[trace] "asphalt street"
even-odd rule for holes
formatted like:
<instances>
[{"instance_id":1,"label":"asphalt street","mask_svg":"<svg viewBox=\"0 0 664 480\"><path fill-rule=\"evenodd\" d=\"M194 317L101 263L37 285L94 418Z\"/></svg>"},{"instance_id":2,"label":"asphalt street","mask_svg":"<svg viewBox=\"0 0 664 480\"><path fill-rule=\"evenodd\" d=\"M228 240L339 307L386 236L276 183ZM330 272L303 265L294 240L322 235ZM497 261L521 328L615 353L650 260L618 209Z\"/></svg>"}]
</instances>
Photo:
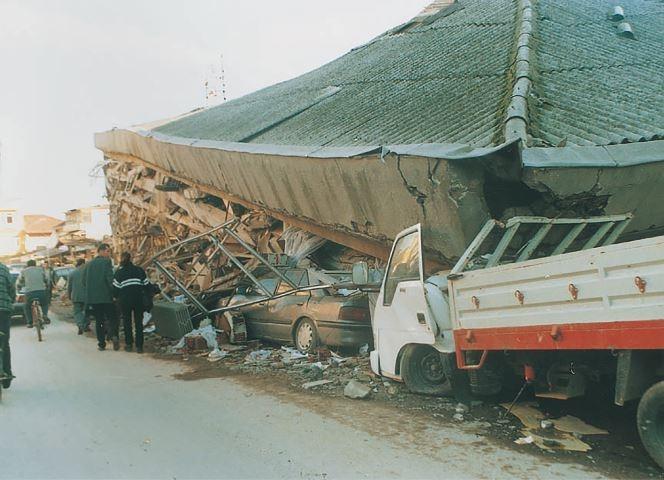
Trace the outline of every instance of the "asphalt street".
<instances>
[{"instance_id":1,"label":"asphalt street","mask_svg":"<svg viewBox=\"0 0 664 480\"><path fill-rule=\"evenodd\" d=\"M111 350L98 353L94 340L76 335L72 324L56 321L46 330L44 343L38 343L34 331L17 324L11 331L16 380L11 389L4 392L0 412L0 478L450 478L600 478L578 466L553 462L500 446L486 444L487 440L453 428L409 427L405 421L366 402L344 399L321 408L308 408L307 403L266 392L232 379L178 380L172 376L185 368L179 363L155 359L150 356Z\"/></svg>"}]
</instances>

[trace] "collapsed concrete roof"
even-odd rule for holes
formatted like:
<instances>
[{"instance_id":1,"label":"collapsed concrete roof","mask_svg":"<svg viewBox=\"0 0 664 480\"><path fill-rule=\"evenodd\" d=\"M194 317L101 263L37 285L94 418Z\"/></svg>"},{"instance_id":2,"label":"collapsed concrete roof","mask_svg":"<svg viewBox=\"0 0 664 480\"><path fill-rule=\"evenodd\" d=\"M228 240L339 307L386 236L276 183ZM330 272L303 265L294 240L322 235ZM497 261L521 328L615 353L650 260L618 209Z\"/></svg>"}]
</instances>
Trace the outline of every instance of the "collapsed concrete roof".
<instances>
[{"instance_id":1,"label":"collapsed concrete roof","mask_svg":"<svg viewBox=\"0 0 664 480\"><path fill-rule=\"evenodd\" d=\"M359 250L384 257L389 240L403 227L422 221L428 248L447 260L457 257L488 216L500 216L507 208L527 206L536 214L603 214L642 210L630 226L636 230L664 225L664 204L643 193L656 191L664 151L664 59L664 4L651 0L622 1L624 19L616 18L609 1L515 0L465 0L433 8L314 71L213 108L195 111L176 119L98 134L95 143L111 159L144 163L214 193L267 211L304 229ZM658 164L635 172L635 165Z\"/></svg>"}]
</instances>

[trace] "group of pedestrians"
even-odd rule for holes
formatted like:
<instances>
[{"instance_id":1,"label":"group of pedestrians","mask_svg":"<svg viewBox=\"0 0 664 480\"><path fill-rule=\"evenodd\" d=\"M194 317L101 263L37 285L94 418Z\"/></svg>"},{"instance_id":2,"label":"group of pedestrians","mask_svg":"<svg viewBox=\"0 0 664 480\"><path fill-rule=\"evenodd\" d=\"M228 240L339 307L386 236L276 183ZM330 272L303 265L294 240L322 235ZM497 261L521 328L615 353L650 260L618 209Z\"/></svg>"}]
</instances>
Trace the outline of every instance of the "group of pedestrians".
<instances>
[{"instance_id":1,"label":"group of pedestrians","mask_svg":"<svg viewBox=\"0 0 664 480\"><path fill-rule=\"evenodd\" d=\"M122 316L126 351L132 351L135 345L137 353L143 353L143 320L144 312L150 309L154 288L147 278L145 271L140 267L132 263L131 254L127 252L122 253L119 267L114 272L110 246L102 242L98 247L96 257L87 263L82 259L77 260L75 269L69 276L67 287L67 295L72 302L75 321L80 335L90 330L89 310L95 320L95 329L98 348L101 352L106 349L107 342L111 342L114 350L120 350L118 306ZM47 319L54 281L54 276L49 268L37 267L35 260L30 260L15 283L9 269L0 262L0 344L4 374L0 370L0 377L4 388L9 388L12 378L11 359L9 342L10 322L17 291L25 291L25 314L27 326L32 327L32 314L30 306L33 299L39 300L43 310L45 319Z\"/></svg>"},{"instance_id":2,"label":"group of pedestrians","mask_svg":"<svg viewBox=\"0 0 664 480\"><path fill-rule=\"evenodd\" d=\"M87 264L82 260L77 261L77 269L69 276L68 295L73 304L74 316L80 334L90 329L87 313L88 307L95 319L95 329L99 351L105 350L109 340L112 344L115 351L120 349L118 313L118 305L122 316L126 351L132 351L135 345L137 353L143 353L143 316L152 294L152 288L143 269L133 264L130 253L123 252L119 266L114 273L111 258L111 250L109 244L100 244L96 257ZM116 307L115 298L119 302Z\"/></svg>"}]
</instances>

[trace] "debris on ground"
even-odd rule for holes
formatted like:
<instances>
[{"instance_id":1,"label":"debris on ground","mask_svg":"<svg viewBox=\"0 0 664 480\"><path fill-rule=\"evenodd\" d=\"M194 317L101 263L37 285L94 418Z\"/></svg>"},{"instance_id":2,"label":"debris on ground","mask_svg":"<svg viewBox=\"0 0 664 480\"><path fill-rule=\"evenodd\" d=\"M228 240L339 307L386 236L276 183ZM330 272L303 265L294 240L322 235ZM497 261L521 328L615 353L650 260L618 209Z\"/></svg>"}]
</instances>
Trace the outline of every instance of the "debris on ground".
<instances>
[{"instance_id":1,"label":"debris on ground","mask_svg":"<svg viewBox=\"0 0 664 480\"><path fill-rule=\"evenodd\" d=\"M218 348L217 332L212 325L208 324L206 326L193 330L185 335L173 348L176 350L183 349L186 345L190 351L195 350L200 350L206 348L214 349ZM188 339L193 339L188 342L187 344Z\"/></svg>"},{"instance_id":2,"label":"debris on ground","mask_svg":"<svg viewBox=\"0 0 664 480\"><path fill-rule=\"evenodd\" d=\"M458 403L455 407L455 412L458 414L464 414L469 412L469 407L466 405L462 403Z\"/></svg>"},{"instance_id":3,"label":"debris on ground","mask_svg":"<svg viewBox=\"0 0 664 480\"><path fill-rule=\"evenodd\" d=\"M316 387L328 384L334 382L331 380L317 380L319 381L314 381L305 383L301 386L306 390Z\"/></svg>"},{"instance_id":4,"label":"debris on ground","mask_svg":"<svg viewBox=\"0 0 664 480\"><path fill-rule=\"evenodd\" d=\"M558 431L581 435L605 435L609 433L608 431L595 427L584 422L580 419L573 416L567 415L554 420L554 426Z\"/></svg>"},{"instance_id":5,"label":"debris on ground","mask_svg":"<svg viewBox=\"0 0 664 480\"><path fill-rule=\"evenodd\" d=\"M213 362L219 361L226 357L229 353L224 350L220 350L219 348L216 348L213 350L207 355L208 361Z\"/></svg>"},{"instance_id":6,"label":"debris on ground","mask_svg":"<svg viewBox=\"0 0 664 480\"><path fill-rule=\"evenodd\" d=\"M534 442L534 440L532 436L530 435L528 436L519 438L514 441L514 443L519 445L530 444Z\"/></svg>"},{"instance_id":7,"label":"debris on ground","mask_svg":"<svg viewBox=\"0 0 664 480\"><path fill-rule=\"evenodd\" d=\"M583 435L600 434L607 434L607 431L589 425L576 417L567 415L557 419L546 418L546 414L536 408L536 403L526 402L510 406L508 403L501 405L521 421L525 428L520 431L525 438L532 438L532 443L544 450L562 450L584 452L590 451L591 447L580 439Z\"/></svg>"},{"instance_id":8,"label":"debris on ground","mask_svg":"<svg viewBox=\"0 0 664 480\"><path fill-rule=\"evenodd\" d=\"M364 384L354 379L349 381L344 389L344 395L349 398L356 399L366 399L371 395L372 389Z\"/></svg>"},{"instance_id":9,"label":"debris on ground","mask_svg":"<svg viewBox=\"0 0 664 480\"><path fill-rule=\"evenodd\" d=\"M252 340L240 345L228 344L228 339L218 342L221 354L207 348L199 352L172 349L179 340L166 338L154 333L146 333L145 351L155 354L157 358L181 359L187 365L186 372L175 377L184 380L238 376L251 384L279 386L307 396L323 396L335 399L343 399L345 387L352 379L364 387L372 403L409 412L429 422L432 428L451 426L456 429L510 445L517 449L529 449L551 458L585 460L589 447L583 436L590 435L595 452L591 461L615 477L630 478L655 477L659 471L648 459L639 443L638 432L632 432L633 420L615 416L608 425L612 435L601 436L607 431L582 422L583 408L567 412L581 416L564 415L556 418L539 410L536 403L521 402L515 405L515 415L505 415L508 405L502 406L489 402L471 401L468 413L461 413L462 422L454 419L458 405L452 398L425 396L410 393L404 384L375 375L371 370L369 357L359 357L357 350L320 348L311 354L304 354L293 348ZM52 307L63 321L73 322L71 306L57 301ZM249 352L267 350L271 354L262 360L244 363ZM542 429L542 421L552 421L556 427ZM514 440L529 437L533 439L523 443ZM92 343L94 337L91 332L86 335ZM532 428L531 432L524 432L528 423ZM223 356L219 360L209 361L217 355ZM528 447L529 443L538 447Z\"/></svg>"}]
</instances>

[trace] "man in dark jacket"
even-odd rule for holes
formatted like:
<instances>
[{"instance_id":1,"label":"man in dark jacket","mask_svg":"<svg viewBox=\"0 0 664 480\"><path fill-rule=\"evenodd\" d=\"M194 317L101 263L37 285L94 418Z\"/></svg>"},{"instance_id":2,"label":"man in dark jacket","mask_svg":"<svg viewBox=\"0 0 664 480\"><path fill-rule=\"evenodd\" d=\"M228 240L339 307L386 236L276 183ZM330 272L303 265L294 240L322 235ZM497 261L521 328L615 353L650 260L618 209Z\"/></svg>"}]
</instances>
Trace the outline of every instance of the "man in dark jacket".
<instances>
[{"instance_id":1,"label":"man in dark jacket","mask_svg":"<svg viewBox=\"0 0 664 480\"><path fill-rule=\"evenodd\" d=\"M125 351L131 351L133 347L132 314L133 312L133 324L135 328L136 344L136 349L137 353L143 353L143 327L144 299L148 293L149 283L145 271L140 267L133 264L131 260L131 256L129 252L124 252L121 257L121 262L119 267L114 276L113 284L116 297L119 299L123 321L125 340Z\"/></svg>"},{"instance_id":2,"label":"man in dark jacket","mask_svg":"<svg viewBox=\"0 0 664 480\"><path fill-rule=\"evenodd\" d=\"M0 371L0 378L2 378L2 384L3 388L9 388L12 378L11 360L9 340L10 328L10 320L16 293L13 279L8 269L4 264L0 263L0 347L2 351L2 368Z\"/></svg>"},{"instance_id":3,"label":"man in dark jacket","mask_svg":"<svg viewBox=\"0 0 664 480\"><path fill-rule=\"evenodd\" d=\"M101 352L106 349L106 338L112 339L114 350L119 350L118 325L116 310L113 301L113 268L110 256L110 248L108 244L102 243L98 248L98 255L86 265L82 273L82 282L85 293L85 303L90 306L96 321L96 334L98 342L98 348Z\"/></svg>"},{"instance_id":4,"label":"man in dark jacket","mask_svg":"<svg viewBox=\"0 0 664 480\"><path fill-rule=\"evenodd\" d=\"M76 324L78 328L78 335L82 335L84 332L89 330L89 322L86 313L85 301L86 302L85 290L83 286L83 278L82 278L85 261L83 258L79 258L76 263L76 269L69 274L67 285L67 290L68 298L72 301L73 307L73 313Z\"/></svg>"}]
</instances>

